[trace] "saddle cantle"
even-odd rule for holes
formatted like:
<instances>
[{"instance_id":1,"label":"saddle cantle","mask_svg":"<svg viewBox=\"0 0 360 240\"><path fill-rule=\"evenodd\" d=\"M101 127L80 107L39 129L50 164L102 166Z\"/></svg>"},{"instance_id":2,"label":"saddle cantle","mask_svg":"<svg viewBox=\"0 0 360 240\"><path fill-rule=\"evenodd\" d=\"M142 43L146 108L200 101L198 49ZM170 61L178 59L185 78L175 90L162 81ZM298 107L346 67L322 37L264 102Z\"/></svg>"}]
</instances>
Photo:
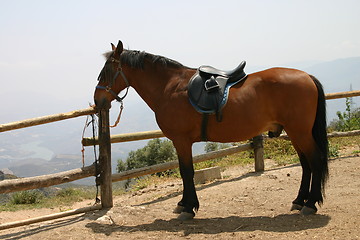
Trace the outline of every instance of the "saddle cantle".
<instances>
[{"instance_id":1,"label":"saddle cantle","mask_svg":"<svg viewBox=\"0 0 360 240\"><path fill-rule=\"evenodd\" d=\"M229 92L229 88L236 84L245 79L247 75L244 71L244 68L247 62L243 61L238 67L233 70L229 71L220 70L210 66L201 66L197 71L192 77L188 85L188 94L190 102L197 111L204 114L213 114L215 113L219 122L222 120L222 116L221 111L227 102Z\"/></svg>"}]
</instances>

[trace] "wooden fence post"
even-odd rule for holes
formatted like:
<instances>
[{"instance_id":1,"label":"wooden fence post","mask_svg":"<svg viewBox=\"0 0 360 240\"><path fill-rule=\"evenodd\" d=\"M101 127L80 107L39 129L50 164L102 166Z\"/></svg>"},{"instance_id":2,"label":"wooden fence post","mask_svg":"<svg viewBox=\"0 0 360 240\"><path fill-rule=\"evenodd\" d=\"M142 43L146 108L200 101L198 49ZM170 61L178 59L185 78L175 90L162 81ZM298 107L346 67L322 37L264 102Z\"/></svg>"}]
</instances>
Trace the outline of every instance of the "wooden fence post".
<instances>
[{"instance_id":1,"label":"wooden fence post","mask_svg":"<svg viewBox=\"0 0 360 240\"><path fill-rule=\"evenodd\" d=\"M263 141L263 137L264 136L261 135L257 136L252 139L253 141L254 154L255 162L255 170L256 172L260 172L264 171L264 156Z\"/></svg>"},{"instance_id":2,"label":"wooden fence post","mask_svg":"<svg viewBox=\"0 0 360 240\"><path fill-rule=\"evenodd\" d=\"M112 182L111 159L111 150L109 120L109 109L101 109L99 113L99 154L100 176L101 198L102 208L109 208L113 207L112 188Z\"/></svg>"}]
</instances>

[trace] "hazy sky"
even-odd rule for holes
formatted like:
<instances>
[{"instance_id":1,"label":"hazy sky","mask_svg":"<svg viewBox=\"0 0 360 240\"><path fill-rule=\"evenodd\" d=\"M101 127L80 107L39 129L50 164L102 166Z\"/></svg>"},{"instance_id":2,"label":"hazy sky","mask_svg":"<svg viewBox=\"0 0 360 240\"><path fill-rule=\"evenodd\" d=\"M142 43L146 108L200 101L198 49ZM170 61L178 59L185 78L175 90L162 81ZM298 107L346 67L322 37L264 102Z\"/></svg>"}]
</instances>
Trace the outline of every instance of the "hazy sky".
<instances>
[{"instance_id":1,"label":"hazy sky","mask_svg":"<svg viewBox=\"0 0 360 240\"><path fill-rule=\"evenodd\" d=\"M249 66L278 66L286 63L314 61L328 61L342 58L360 56L360 1L356 0L267 0L197 1L193 0L171 1L93 1L85 0L39 1L0 0L0 123L49 114L69 111L87 107L92 98L97 76L104 63L102 53L110 49L110 42L116 43L120 38L127 48L141 50L171 58L191 67L197 67L202 64L210 64L219 68L230 69L238 65L241 60L246 60ZM127 101L137 98L133 93Z\"/></svg>"}]
</instances>

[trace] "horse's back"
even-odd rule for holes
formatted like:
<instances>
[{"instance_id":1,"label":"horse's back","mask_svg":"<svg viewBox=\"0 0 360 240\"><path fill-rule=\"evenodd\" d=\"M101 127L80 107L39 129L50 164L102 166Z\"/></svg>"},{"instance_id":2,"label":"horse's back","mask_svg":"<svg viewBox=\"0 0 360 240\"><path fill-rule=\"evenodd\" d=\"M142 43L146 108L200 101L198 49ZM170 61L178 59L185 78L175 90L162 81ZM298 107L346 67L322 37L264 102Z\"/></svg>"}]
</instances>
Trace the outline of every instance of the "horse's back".
<instances>
[{"instance_id":1,"label":"horse's back","mask_svg":"<svg viewBox=\"0 0 360 240\"><path fill-rule=\"evenodd\" d=\"M305 112L311 114L313 119L315 117L317 102L317 88L309 74L300 70L285 68L273 68L249 75L248 83L254 87L256 93L256 97L268 110L264 112L272 112L273 116L277 118L278 121L288 121L291 119L302 116ZM254 84L250 83L254 78Z\"/></svg>"},{"instance_id":2,"label":"horse's back","mask_svg":"<svg viewBox=\"0 0 360 240\"><path fill-rule=\"evenodd\" d=\"M223 112L224 119L222 125L228 126L232 123L237 123L229 130L229 134L240 135L246 138L253 137L266 131L271 131L278 130L280 125L287 129L298 127L298 128L310 132L316 115L317 99L317 88L310 76L306 73L300 70L284 68L272 68L259 72L249 74L245 82L233 87L231 90L228 103Z\"/></svg>"},{"instance_id":3,"label":"horse's back","mask_svg":"<svg viewBox=\"0 0 360 240\"><path fill-rule=\"evenodd\" d=\"M257 95L253 97L264 100L262 102L269 102L278 106L282 101L285 104L306 102L306 99L312 100L317 99L317 88L309 74L300 70L285 68L272 68L260 72L249 74L246 83L242 87L244 88L239 90L239 95L240 93L249 89L253 89L253 92Z\"/></svg>"},{"instance_id":4,"label":"horse's back","mask_svg":"<svg viewBox=\"0 0 360 240\"><path fill-rule=\"evenodd\" d=\"M316 89L315 85L309 74L303 71L295 69L287 68L282 68L278 67L276 68L272 68L258 72L253 73L248 75L249 83L250 85L252 78L255 82L254 83L260 84L267 87L267 89L272 88L275 90L280 91L284 88L287 90L293 89L297 89L308 88L308 90L312 88Z\"/></svg>"}]
</instances>

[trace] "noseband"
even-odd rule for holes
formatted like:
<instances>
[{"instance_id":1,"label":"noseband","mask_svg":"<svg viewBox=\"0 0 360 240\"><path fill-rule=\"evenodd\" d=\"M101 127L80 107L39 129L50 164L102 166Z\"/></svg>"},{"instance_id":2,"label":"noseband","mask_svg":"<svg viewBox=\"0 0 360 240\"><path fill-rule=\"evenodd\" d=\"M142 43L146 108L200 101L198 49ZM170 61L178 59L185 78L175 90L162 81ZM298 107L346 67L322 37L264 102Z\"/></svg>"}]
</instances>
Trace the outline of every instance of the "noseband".
<instances>
[{"instance_id":1,"label":"noseband","mask_svg":"<svg viewBox=\"0 0 360 240\"><path fill-rule=\"evenodd\" d=\"M96 89L101 89L106 91L113 95L115 99L119 102L122 102L123 100L127 95L130 87L129 82L122 70L121 63L120 61L114 58L111 58L111 61L114 62L118 63L117 71L116 72L113 78L107 86L102 86L98 85L97 84ZM126 91L124 95L125 96L120 97L111 89L113 84L120 73L120 75L121 75L124 80L126 84Z\"/></svg>"}]
</instances>

